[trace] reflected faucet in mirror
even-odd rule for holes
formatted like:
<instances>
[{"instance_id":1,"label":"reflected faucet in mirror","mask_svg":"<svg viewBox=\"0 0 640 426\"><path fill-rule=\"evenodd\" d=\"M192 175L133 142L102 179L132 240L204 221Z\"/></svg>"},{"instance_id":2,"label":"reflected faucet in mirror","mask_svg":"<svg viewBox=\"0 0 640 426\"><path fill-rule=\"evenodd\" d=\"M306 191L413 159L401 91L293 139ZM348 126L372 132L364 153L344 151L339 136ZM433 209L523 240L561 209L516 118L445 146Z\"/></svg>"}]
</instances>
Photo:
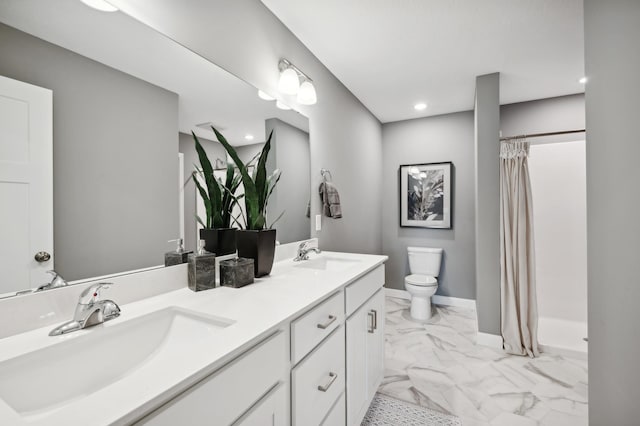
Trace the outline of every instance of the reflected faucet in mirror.
<instances>
[{"instance_id":1,"label":"reflected faucet in mirror","mask_svg":"<svg viewBox=\"0 0 640 426\"><path fill-rule=\"evenodd\" d=\"M38 287L35 291L42 291L60 287L63 287L68 285L67 281L59 274L54 270L50 270L46 272L51 274L52 278L51 282L42 285Z\"/></svg>"},{"instance_id":2,"label":"reflected faucet in mirror","mask_svg":"<svg viewBox=\"0 0 640 426\"><path fill-rule=\"evenodd\" d=\"M74 319L57 327L50 332L48 336L55 336L83 329L115 318L119 316L121 311L118 305L113 300L100 300L100 291L103 289L108 289L111 283L99 283L90 286L81 293L75 310Z\"/></svg>"}]
</instances>

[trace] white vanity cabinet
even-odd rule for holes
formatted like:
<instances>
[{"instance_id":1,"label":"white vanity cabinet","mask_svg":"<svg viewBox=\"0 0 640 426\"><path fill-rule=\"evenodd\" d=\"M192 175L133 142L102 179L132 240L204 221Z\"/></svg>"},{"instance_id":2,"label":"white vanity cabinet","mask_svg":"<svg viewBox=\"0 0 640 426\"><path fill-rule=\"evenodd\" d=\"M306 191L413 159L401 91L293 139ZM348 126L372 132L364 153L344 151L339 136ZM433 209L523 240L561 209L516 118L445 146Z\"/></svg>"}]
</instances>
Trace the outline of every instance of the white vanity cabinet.
<instances>
[{"instance_id":1,"label":"white vanity cabinet","mask_svg":"<svg viewBox=\"0 0 640 426\"><path fill-rule=\"evenodd\" d=\"M346 389L347 425L351 426L360 424L383 378L384 342L384 294L381 288L383 283L384 271L383 267L379 267L354 284L355 294L362 298L368 295L367 299L346 319L346 358L347 378ZM350 286L347 287L346 295L348 300ZM365 287L368 291L364 291Z\"/></svg>"},{"instance_id":2,"label":"white vanity cabinet","mask_svg":"<svg viewBox=\"0 0 640 426\"><path fill-rule=\"evenodd\" d=\"M286 426L288 421L286 398L287 380L289 366L288 343L288 333L281 331L250 349L234 360L151 413L136 423L137 425L172 426L187 424L195 426L202 425L228 425L233 424ZM189 362L188 358L179 362Z\"/></svg>"}]
</instances>

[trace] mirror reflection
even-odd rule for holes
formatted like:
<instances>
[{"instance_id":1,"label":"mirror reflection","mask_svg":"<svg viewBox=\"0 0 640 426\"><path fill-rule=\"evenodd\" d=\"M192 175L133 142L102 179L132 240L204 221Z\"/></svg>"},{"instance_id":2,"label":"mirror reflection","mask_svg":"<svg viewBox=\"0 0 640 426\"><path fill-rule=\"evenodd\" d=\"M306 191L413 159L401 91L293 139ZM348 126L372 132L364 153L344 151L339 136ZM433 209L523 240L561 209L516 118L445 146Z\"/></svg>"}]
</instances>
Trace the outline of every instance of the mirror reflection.
<instances>
[{"instance_id":1,"label":"mirror reflection","mask_svg":"<svg viewBox=\"0 0 640 426\"><path fill-rule=\"evenodd\" d=\"M188 179L198 161L191 131L196 133L212 161L222 168L227 156L209 126L214 125L246 160L261 148L269 132L274 131L270 164L282 170L282 178L270 202L272 210L286 212L275 226L280 244L310 237L310 222L306 212L310 194L308 120L297 112L277 109L274 102L258 98L258 90L152 29L119 12L105 13L90 8L76 0L10 0L0 3L0 76L0 241L0 266L4 273L0 285L0 297L53 282L46 270L55 269L67 282L163 265L165 253L176 249L169 240L183 237L186 250L195 250L197 243L197 198L194 184Z\"/></svg>"}]
</instances>

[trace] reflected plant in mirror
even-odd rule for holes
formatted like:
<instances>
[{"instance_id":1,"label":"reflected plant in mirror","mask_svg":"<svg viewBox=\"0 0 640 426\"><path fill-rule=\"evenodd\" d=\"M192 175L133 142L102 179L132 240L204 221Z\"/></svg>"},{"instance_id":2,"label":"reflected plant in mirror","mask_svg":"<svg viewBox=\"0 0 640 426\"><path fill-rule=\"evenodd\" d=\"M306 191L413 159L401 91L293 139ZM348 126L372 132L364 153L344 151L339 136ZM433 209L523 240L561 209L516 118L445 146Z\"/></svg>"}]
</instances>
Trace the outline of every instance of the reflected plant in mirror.
<instances>
[{"instance_id":1,"label":"reflected plant in mirror","mask_svg":"<svg viewBox=\"0 0 640 426\"><path fill-rule=\"evenodd\" d=\"M227 163L224 183L215 176L213 167L206 152L195 133L192 132L198 157L200 164L200 168L193 171L192 178L205 207L205 220L197 216L197 220L204 227L200 231L200 239L205 241L205 250L218 255L226 255L236 251L236 234L231 222L238 223L238 218L233 215L233 209L238 200L235 194L241 182L241 175L237 174L233 164ZM200 179L204 181L205 187L200 183Z\"/></svg>"}]
</instances>

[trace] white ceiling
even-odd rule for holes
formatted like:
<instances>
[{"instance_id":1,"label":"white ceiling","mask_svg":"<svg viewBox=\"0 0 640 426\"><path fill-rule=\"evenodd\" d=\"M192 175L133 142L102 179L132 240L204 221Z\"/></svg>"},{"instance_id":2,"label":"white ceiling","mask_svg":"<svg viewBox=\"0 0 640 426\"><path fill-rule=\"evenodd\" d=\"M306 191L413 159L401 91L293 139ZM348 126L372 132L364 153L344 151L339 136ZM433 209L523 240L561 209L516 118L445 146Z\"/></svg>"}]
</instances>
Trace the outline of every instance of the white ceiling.
<instances>
[{"instance_id":1,"label":"white ceiling","mask_svg":"<svg viewBox=\"0 0 640 426\"><path fill-rule=\"evenodd\" d=\"M584 88L577 80L584 74L583 0L306 0L261 0L360 100L381 122L387 122L473 109L476 76L494 72L501 72L501 103L505 104L583 92ZM426 102L429 108L421 112L414 111L413 105L419 101Z\"/></svg>"},{"instance_id":2,"label":"white ceiling","mask_svg":"<svg viewBox=\"0 0 640 426\"><path fill-rule=\"evenodd\" d=\"M265 119L276 117L308 132L308 119L293 111L283 111L276 108L275 103L259 99L255 88L157 32L120 12L110 13L100 12L86 6L78 0L0 0L0 21L6 24L178 94L179 98L179 131L189 133L193 130L200 136L216 140L214 133L195 126L201 123L213 122L234 146L265 141ZM245 139L246 133L255 136L251 142Z\"/></svg>"}]
</instances>

